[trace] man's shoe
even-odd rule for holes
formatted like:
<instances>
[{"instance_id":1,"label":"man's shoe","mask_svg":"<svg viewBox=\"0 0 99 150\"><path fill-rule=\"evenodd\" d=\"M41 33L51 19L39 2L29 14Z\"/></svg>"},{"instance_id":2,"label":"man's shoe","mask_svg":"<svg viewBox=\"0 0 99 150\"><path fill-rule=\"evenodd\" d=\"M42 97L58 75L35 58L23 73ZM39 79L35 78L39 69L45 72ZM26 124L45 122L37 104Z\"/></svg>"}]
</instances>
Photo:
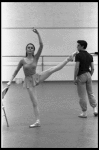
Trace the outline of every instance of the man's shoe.
<instances>
[{"instance_id":1,"label":"man's shoe","mask_svg":"<svg viewBox=\"0 0 99 150\"><path fill-rule=\"evenodd\" d=\"M83 114L81 114L77 117L83 118L87 118L87 115Z\"/></svg>"},{"instance_id":2,"label":"man's shoe","mask_svg":"<svg viewBox=\"0 0 99 150\"><path fill-rule=\"evenodd\" d=\"M94 116L97 117L98 116L98 112L94 112Z\"/></svg>"},{"instance_id":3,"label":"man's shoe","mask_svg":"<svg viewBox=\"0 0 99 150\"><path fill-rule=\"evenodd\" d=\"M95 117L98 116L97 107L94 107L93 110L94 112L93 113Z\"/></svg>"}]
</instances>

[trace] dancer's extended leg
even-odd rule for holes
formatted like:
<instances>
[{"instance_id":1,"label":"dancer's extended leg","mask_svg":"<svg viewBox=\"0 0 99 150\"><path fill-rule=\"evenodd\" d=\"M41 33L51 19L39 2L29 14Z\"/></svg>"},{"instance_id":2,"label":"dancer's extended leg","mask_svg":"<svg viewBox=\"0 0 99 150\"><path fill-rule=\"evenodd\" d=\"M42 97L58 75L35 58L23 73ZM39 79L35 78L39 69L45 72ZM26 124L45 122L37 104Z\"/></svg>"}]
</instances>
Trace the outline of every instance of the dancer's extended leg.
<instances>
[{"instance_id":1,"label":"dancer's extended leg","mask_svg":"<svg viewBox=\"0 0 99 150\"><path fill-rule=\"evenodd\" d=\"M40 78L40 82L42 82L48 78L51 74L62 69L68 62L73 60L73 58L76 54L78 52L74 52L71 56L67 58L62 62L60 63L56 66L50 68L42 72Z\"/></svg>"}]
</instances>

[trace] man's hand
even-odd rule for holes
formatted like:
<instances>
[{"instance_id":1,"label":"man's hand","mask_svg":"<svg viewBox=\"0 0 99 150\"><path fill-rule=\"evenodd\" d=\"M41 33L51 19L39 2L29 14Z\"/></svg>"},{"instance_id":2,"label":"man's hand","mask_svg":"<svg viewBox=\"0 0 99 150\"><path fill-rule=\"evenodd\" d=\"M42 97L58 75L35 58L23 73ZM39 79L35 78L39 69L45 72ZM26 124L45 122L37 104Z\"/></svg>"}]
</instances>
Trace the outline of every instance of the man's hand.
<instances>
[{"instance_id":1,"label":"man's hand","mask_svg":"<svg viewBox=\"0 0 99 150\"><path fill-rule=\"evenodd\" d=\"M74 79L74 84L77 85L77 79Z\"/></svg>"}]
</instances>

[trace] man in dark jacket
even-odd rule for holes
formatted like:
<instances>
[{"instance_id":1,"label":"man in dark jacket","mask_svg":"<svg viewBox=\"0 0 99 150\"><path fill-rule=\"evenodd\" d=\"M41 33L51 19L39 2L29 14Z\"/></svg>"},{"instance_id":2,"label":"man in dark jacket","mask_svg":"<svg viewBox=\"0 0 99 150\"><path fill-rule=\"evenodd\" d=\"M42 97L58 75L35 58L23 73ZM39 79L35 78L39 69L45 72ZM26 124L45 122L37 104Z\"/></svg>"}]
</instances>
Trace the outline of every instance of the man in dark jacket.
<instances>
[{"instance_id":1,"label":"man in dark jacket","mask_svg":"<svg viewBox=\"0 0 99 150\"><path fill-rule=\"evenodd\" d=\"M94 71L93 56L86 51L87 46L87 42L83 40L78 40L77 43L77 48L79 52L76 56L75 59L76 65L75 63L74 79L74 84L78 85L77 86L77 89L80 100L79 103L81 107L82 111L82 113L78 116L82 118L87 118L87 105L86 92L87 92L90 104L93 108L93 110L94 116L98 116L97 107L96 108L97 104L97 103L93 93L92 86L92 80L91 76L92 76Z\"/></svg>"}]
</instances>

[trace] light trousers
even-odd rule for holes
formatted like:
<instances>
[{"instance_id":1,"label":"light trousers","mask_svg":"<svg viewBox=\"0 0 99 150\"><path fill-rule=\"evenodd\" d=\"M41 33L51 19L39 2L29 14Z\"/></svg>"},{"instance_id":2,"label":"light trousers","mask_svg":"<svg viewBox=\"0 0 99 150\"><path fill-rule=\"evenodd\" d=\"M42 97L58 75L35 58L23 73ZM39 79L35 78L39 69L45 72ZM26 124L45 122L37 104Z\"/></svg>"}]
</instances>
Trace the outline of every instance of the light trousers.
<instances>
[{"instance_id":1,"label":"light trousers","mask_svg":"<svg viewBox=\"0 0 99 150\"><path fill-rule=\"evenodd\" d=\"M82 111L87 111L87 100L86 93L87 93L89 101L90 104L93 108L97 106L97 103L95 97L93 93L92 84L91 74L88 72L85 73L77 77L77 88L79 99L80 97L79 103L81 107Z\"/></svg>"}]
</instances>

